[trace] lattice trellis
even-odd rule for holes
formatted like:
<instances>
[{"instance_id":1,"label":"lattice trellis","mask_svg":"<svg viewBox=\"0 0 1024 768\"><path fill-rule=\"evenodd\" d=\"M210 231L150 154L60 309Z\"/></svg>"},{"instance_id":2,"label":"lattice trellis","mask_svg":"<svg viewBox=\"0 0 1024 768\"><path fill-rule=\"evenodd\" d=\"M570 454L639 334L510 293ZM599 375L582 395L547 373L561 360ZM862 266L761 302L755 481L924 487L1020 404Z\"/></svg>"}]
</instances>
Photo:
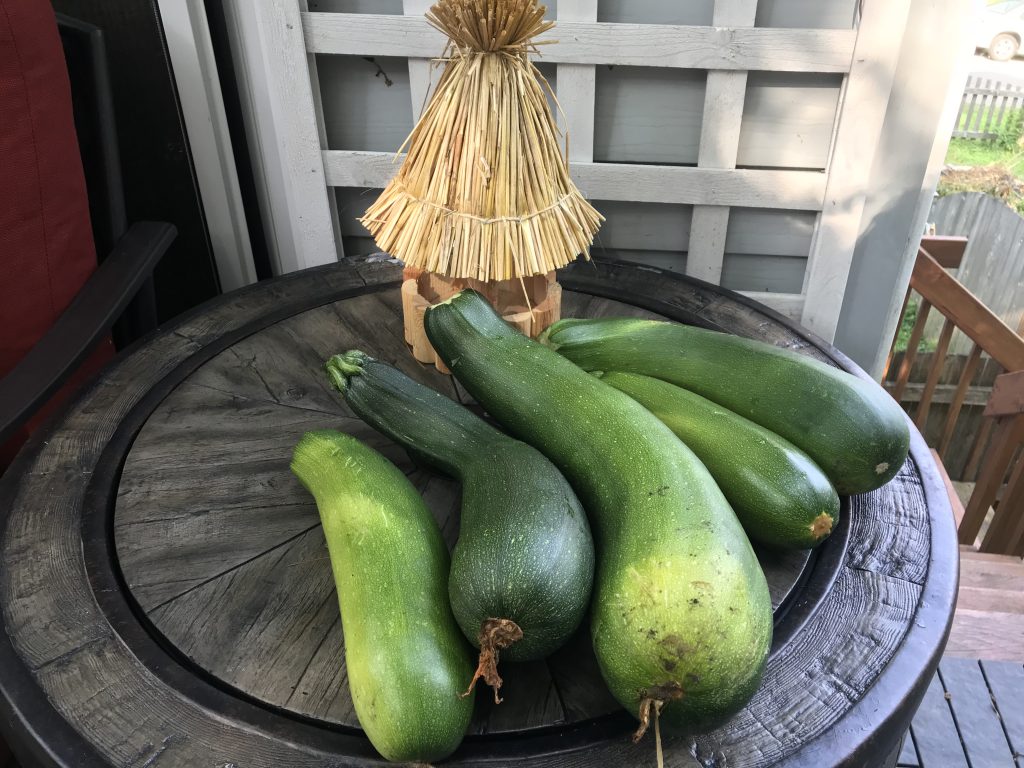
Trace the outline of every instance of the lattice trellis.
<instances>
[{"instance_id":1,"label":"lattice trellis","mask_svg":"<svg viewBox=\"0 0 1024 768\"><path fill-rule=\"evenodd\" d=\"M718 284L721 279L730 210L735 207L817 212L818 217L801 294L748 293L800 321L823 337L834 339L862 218L868 178L886 110L911 0L865 0L851 29L787 29L754 27L757 0L715 0L713 26L598 23L598 0L558 0L558 26L548 35L559 42L543 47L543 60L557 64L557 90L569 123L572 176L585 195L595 200L694 205L687 265L688 274ZM246 33L258 36L262 59L248 64L257 72L257 101L262 104L254 129L263 153L263 174L271 192L271 222L282 272L335 261L343 252L333 187L382 188L398 168L391 153L327 149L317 78L315 54L408 57L414 116L420 113L430 82L430 59L442 51L445 39L422 18L430 0L403 0L405 16L307 12L304 0L263 0L252 5ZM707 83L697 167L594 162L596 68L599 64L707 70ZM826 170L736 168L748 73L752 71L842 74L843 82Z\"/></svg>"}]
</instances>

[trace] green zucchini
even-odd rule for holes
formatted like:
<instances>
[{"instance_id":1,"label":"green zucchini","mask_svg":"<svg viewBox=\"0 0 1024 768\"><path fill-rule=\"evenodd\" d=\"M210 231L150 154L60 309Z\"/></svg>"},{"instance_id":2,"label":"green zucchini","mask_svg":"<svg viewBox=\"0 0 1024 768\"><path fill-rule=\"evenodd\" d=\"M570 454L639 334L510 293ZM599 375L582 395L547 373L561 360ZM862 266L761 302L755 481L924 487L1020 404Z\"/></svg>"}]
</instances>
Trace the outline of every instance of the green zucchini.
<instances>
[{"instance_id":1,"label":"green zucchini","mask_svg":"<svg viewBox=\"0 0 1024 768\"><path fill-rule=\"evenodd\" d=\"M612 372L598 375L605 382L633 398L665 423L701 460L718 483L750 538L772 547L803 549L813 547L822 542L832 530L839 516L839 497L824 473L804 452L774 433L694 393L660 380L636 374Z\"/></svg>"},{"instance_id":2,"label":"green zucchini","mask_svg":"<svg viewBox=\"0 0 1024 768\"><path fill-rule=\"evenodd\" d=\"M531 446L509 437L457 403L357 350L330 359L327 372L354 412L379 431L406 447L419 459L462 483L460 535L453 551L448 587L454 614L466 637L482 650L477 675L493 687L496 699L502 682L496 667L499 653L511 662L544 658L563 645L578 628L589 603L594 567L593 543L586 514L568 482L548 459Z\"/></svg>"},{"instance_id":3,"label":"green zucchini","mask_svg":"<svg viewBox=\"0 0 1024 768\"><path fill-rule=\"evenodd\" d=\"M290 468L316 500L325 534L340 605L349 686L358 719L373 746L388 760L403 762L431 762L448 756L460 745L472 715L473 700L457 695L472 671L469 649L454 619L444 587L449 565L448 553L433 517L408 479L382 455L349 436L332 430L307 433L295 448Z\"/></svg>"},{"instance_id":4,"label":"green zucchini","mask_svg":"<svg viewBox=\"0 0 1024 768\"><path fill-rule=\"evenodd\" d=\"M909 451L909 432L905 415L897 403L877 385L806 356L749 339L668 322L628 318L611 318L590 320L563 320L549 327L540 341L586 370L630 372L655 377L692 391L774 432L803 450L818 464L840 494L864 493L880 487L892 479L904 464Z\"/></svg>"},{"instance_id":5,"label":"green zucchini","mask_svg":"<svg viewBox=\"0 0 1024 768\"><path fill-rule=\"evenodd\" d=\"M772 636L772 608L766 581L746 535L714 480L694 454L669 429L635 401L508 326L479 293L467 290L425 312L425 328L435 349L470 393L506 428L547 455L574 486L590 516L597 547L597 566L591 612L591 636L603 678L620 703L639 717L642 733L652 711L660 711L663 723L686 732L699 732L725 721L748 701L760 683Z\"/></svg>"}]
</instances>

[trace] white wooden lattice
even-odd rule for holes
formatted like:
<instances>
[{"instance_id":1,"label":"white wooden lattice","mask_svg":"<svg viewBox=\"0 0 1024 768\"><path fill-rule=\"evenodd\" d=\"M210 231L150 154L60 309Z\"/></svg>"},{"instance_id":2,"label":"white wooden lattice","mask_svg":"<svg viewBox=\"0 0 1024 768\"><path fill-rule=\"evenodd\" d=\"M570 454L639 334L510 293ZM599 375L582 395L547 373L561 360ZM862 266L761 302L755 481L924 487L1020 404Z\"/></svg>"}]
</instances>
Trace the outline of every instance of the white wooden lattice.
<instances>
[{"instance_id":1,"label":"white wooden lattice","mask_svg":"<svg viewBox=\"0 0 1024 768\"><path fill-rule=\"evenodd\" d=\"M557 27L548 35L557 42L543 47L543 60L557 64L557 88L569 128L571 172L578 186L590 199L694 205L686 272L717 284L721 279L730 211L734 207L818 212L802 294L748 293L784 313L795 317L827 340L834 339L862 217L868 178L891 89L911 0L864 0L856 25L848 29L787 29L754 27L758 0L715 0L713 26L598 23L598 0L559 0ZM332 187L383 188L399 167L391 153L327 149L319 100L315 54L408 57L414 117L420 114L432 77L431 59L444 48L445 39L422 18L430 0L403 0L404 16L307 12L304 0L264 0L253 5L248 25L258 37L263 60L252 63L266 91L258 101L267 106L257 117L260 148L267 177L275 188L272 220L280 270L287 271L334 261L342 252ZM708 70L708 77L697 167L594 162L595 71L598 65L646 66ZM843 86L826 170L736 168L748 73L753 71L843 74Z\"/></svg>"}]
</instances>

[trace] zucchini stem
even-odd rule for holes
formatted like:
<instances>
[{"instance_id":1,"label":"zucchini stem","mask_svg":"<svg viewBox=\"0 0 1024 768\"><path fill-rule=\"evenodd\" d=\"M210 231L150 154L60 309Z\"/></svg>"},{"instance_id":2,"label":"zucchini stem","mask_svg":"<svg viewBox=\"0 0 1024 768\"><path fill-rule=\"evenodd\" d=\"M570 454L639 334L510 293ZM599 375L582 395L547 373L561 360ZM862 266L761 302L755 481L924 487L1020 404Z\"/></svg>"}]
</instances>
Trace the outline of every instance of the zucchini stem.
<instances>
[{"instance_id":1,"label":"zucchini stem","mask_svg":"<svg viewBox=\"0 0 1024 768\"><path fill-rule=\"evenodd\" d=\"M664 706L664 702L655 700L649 697L643 697L640 702L638 715L639 719L639 725L632 737L632 741L635 745L643 738L650 726L651 713L652 707L655 708L656 713L660 713L660 709Z\"/></svg>"},{"instance_id":2,"label":"zucchini stem","mask_svg":"<svg viewBox=\"0 0 1024 768\"><path fill-rule=\"evenodd\" d=\"M325 369L334 385L341 393L345 393L348 387L348 379L353 376L357 376L363 373L363 364L366 358L361 352L353 351L342 355L335 355L326 362Z\"/></svg>"},{"instance_id":3,"label":"zucchini stem","mask_svg":"<svg viewBox=\"0 0 1024 768\"><path fill-rule=\"evenodd\" d=\"M656 754L657 768L664 768L664 757L660 729L660 711L664 705L660 701L655 707L654 715L655 727L655 734Z\"/></svg>"},{"instance_id":4,"label":"zucchini stem","mask_svg":"<svg viewBox=\"0 0 1024 768\"><path fill-rule=\"evenodd\" d=\"M648 690L641 690L638 716L640 723L632 738L634 744L639 743L650 727L652 710L654 715L656 734L660 752L660 731L658 727L658 718L663 707L669 702L682 699L684 695L684 691L678 683L671 682Z\"/></svg>"},{"instance_id":5,"label":"zucchini stem","mask_svg":"<svg viewBox=\"0 0 1024 768\"><path fill-rule=\"evenodd\" d=\"M507 619L488 619L482 623L478 638L480 647L479 663L472 680L467 689L461 696L465 698L471 694L477 681L482 678L493 689L496 705L503 701L498 695L503 681L497 670L501 650L508 648L523 637L523 630L514 622Z\"/></svg>"}]
</instances>

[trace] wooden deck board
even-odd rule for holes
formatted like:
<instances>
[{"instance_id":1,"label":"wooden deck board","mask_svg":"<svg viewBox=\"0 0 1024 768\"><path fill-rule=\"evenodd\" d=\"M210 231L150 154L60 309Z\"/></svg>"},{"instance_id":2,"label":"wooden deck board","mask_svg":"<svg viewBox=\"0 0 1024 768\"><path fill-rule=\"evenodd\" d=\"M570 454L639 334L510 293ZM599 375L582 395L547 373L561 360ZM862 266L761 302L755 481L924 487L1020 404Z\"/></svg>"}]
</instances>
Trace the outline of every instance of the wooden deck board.
<instances>
[{"instance_id":1,"label":"wooden deck board","mask_svg":"<svg viewBox=\"0 0 1024 768\"><path fill-rule=\"evenodd\" d=\"M911 730L922 768L926 768L930 765L936 768L970 768L957 731L955 722L940 679L936 674L930 683L917 713L912 721Z\"/></svg>"},{"instance_id":2,"label":"wooden deck board","mask_svg":"<svg viewBox=\"0 0 1024 768\"><path fill-rule=\"evenodd\" d=\"M953 627L946 649L946 655L969 658L986 658L991 660L1012 661L1020 661L1024 653L1024 615L1017 614L967 610L958 608L955 615Z\"/></svg>"},{"instance_id":3,"label":"wooden deck board","mask_svg":"<svg viewBox=\"0 0 1024 768\"><path fill-rule=\"evenodd\" d=\"M1004 662L982 661L981 666L995 705L999 712L1006 737L1017 758L1018 765L1024 766L1024 664L1013 662ZM1017 644L1022 644L1022 635L1017 635L1016 640Z\"/></svg>"},{"instance_id":4,"label":"wooden deck board","mask_svg":"<svg viewBox=\"0 0 1024 768\"><path fill-rule=\"evenodd\" d=\"M1005 768L1014 766L1014 759L995 705L978 661L945 657L940 665L939 675L948 698L960 737L972 768Z\"/></svg>"},{"instance_id":5,"label":"wooden deck board","mask_svg":"<svg viewBox=\"0 0 1024 768\"><path fill-rule=\"evenodd\" d=\"M961 547L960 587L952 631L945 651L945 655L964 658L1024 662L1024 563L1021 559L1003 555L981 553Z\"/></svg>"},{"instance_id":6,"label":"wooden deck board","mask_svg":"<svg viewBox=\"0 0 1024 768\"><path fill-rule=\"evenodd\" d=\"M981 561L963 558L961 562L961 586L986 589L999 589L1015 591L1024 590L1024 568L1019 561L1015 563L1009 562L997 562Z\"/></svg>"},{"instance_id":7,"label":"wooden deck board","mask_svg":"<svg viewBox=\"0 0 1024 768\"><path fill-rule=\"evenodd\" d=\"M968 765L973 768L1024 768L1024 601L1024 563L1020 558L980 553L970 548L961 548L960 590L952 630L939 671L912 726L917 750L899 758L898 766L910 768L944 768L948 765ZM936 690L943 693L944 701L939 703L935 697ZM956 741L960 744L963 757L952 747ZM942 756L942 749L952 750L951 755ZM945 704L949 714L943 714L941 704ZM918 764L909 761L914 757L920 759Z\"/></svg>"},{"instance_id":8,"label":"wooden deck board","mask_svg":"<svg viewBox=\"0 0 1024 768\"><path fill-rule=\"evenodd\" d=\"M1024 591L1017 591L1005 589L990 589L960 586L958 604L963 606L967 610L997 613L1006 613L1024 615ZM983 654L975 654L976 657Z\"/></svg>"},{"instance_id":9,"label":"wooden deck board","mask_svg":"<svg viewBox=\"0 0 1024 768\"><path fill-rule=\"evenodd\" d=\"M1024 768L1024 663L969 660L947 656L941 661L939 669L928 688L898 757L897 768Z\"/></svg>"}]
</instances>

